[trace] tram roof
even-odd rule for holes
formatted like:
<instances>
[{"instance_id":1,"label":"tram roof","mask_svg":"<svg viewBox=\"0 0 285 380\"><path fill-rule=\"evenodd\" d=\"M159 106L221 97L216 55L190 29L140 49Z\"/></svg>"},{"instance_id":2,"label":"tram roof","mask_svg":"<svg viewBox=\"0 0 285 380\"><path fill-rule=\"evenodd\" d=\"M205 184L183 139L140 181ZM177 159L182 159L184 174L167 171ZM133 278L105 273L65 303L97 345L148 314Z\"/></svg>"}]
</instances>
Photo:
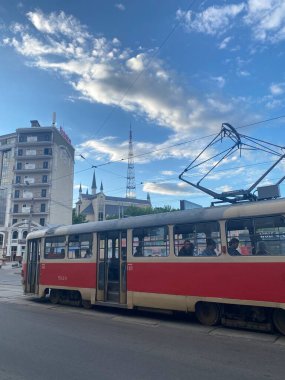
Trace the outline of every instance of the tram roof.
<instances>
[{"instance_id":1,"label":"tram roof","mask_svg":"<svg viewBox=\"0 0 285 380\"><path fill-rule=\"evenodd\" d=\"M155 214L151 214L97 222L93 222L71 225L66 225L49 228L31 232L27 238L39 238L45 236L87 233L114 230L123 230L133 228L158 226L163 225L213 221L243 217L272 215L285 213L285 198L253 202L247 202L230 205L216 206L179 211Z\"/></svg>"}]
</instances>

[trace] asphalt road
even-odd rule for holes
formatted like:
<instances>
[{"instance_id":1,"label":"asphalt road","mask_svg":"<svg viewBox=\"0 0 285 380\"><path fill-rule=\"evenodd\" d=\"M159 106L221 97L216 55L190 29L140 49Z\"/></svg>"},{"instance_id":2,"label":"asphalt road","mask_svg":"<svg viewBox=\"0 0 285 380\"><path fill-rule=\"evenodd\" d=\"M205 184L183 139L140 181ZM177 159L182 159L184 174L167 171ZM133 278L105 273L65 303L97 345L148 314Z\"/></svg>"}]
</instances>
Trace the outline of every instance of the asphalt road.
<instances>
[{"instance_id":1,"label":"asphalt road","mask_svg":"<svg viewBox=\"0 0 285 380\"><path fill-rule=\"evenodd\" d=\"M87 310L65 306L55 306L48 303L41 303L30 297L24 297L21 291L19 269L0 269L0 380L71 380L90 379L111 380L130 379L135 380L162 379L221 380L225 379L238 380L284 379L285 367L285 338L276 335L223 328L208 328L185 319L124 311L109 310L98 308Z\"/></svg>"}]
</instances>

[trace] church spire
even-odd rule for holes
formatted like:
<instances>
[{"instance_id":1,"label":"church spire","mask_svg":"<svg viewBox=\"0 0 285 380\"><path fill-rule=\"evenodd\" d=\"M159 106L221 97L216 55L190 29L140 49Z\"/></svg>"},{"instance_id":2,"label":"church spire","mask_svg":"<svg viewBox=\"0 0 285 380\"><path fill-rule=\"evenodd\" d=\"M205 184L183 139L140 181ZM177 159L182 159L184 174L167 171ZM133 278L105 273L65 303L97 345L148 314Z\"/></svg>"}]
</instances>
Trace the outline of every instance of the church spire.
<instances>
[{"instance_id":1,"label":"church spire","mask_svg":"<svg viewBox=\"0 0 285 380\"><path fill-rule=\"evenodd\" d=\"M94 169L93 176L92 185L91 187L92 195L95 195L97 191L96 180L95 174L95 170Z\"/></svg>"},{"instance_id":2,"label":"church spire","mask_svg":"<svg viewBox=\"0 0 285 380\"><path fill-rule=\"evenodd\" d=\"M82 192L82 187L80 182L79 193L78 200L81 200Z\"/></svg>"},{"instance_id":3,"label":"church spire","mask_svg":"<svg viewBox=\"0 0 285 380\"><path fill-rule=\"evenodd\" d=\"M103 192L103 185L101 180L100 191L101 192Z\"/></svg>"},{"instance_id":4,"label":"church spire","mask_svg":"<svg viewBox=\"0 0 285 380\"><path fill-rule=\"evenodd\" d=\"M149 191L147 194L147 202L148 200L151 204L151 201Z\"/></svg>"}]
</instances>

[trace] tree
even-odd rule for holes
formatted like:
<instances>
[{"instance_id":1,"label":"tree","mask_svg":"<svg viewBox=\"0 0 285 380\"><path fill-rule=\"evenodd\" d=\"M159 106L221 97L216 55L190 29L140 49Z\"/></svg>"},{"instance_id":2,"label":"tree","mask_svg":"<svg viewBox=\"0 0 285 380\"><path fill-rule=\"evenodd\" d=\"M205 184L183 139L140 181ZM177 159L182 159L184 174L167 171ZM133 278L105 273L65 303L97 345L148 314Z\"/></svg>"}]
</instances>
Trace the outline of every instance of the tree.
<instances>
[{"instance_id":1,"label":"tree","mask_svg":"<svg viewBox=\"0 0 285 380\"><path fill-rule=\"evenodd\" d=\"M73 208L72 213L72 224L79 224L88 222L86 220L86 215L81 214L77 215L76 212L75 208Z\"/></svg>"},{"instance_id":2,"label":"tree","mask_svg":"<svg viewBox=\"0 0 285 380\"><path fill-rule=\"evenodd\" d=\"M125 209L124 212L124 216L135 216L153 214L169 212L176 211L180 210L178 209L173 209L171 206L167 205L163 206L165 207L141 207L131 206Z\"/></svg>"}]
</instances>

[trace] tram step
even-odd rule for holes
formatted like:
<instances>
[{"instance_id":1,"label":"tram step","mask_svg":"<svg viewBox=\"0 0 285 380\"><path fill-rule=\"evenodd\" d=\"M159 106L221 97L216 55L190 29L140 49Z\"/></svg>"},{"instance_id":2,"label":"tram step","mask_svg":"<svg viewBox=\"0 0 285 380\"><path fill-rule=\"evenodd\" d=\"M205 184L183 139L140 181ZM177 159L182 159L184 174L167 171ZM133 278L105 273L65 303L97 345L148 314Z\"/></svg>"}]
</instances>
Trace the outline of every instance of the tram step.
<instances>
[{"instance_id":1,"label":"tram step","mask_svg":"<svg viewBox=\"0 0 285 380\"><path fill-rule=\"evenodd\" d=\"M107 297L108 301L119 302L120 298L120 295L118 291L109 291L108 289Z\"/></svg>"},{"instance_id":2,"label":"tram step","mask_svg":"<svg viewBox=\"0 0 285 380\"><path fill-rule=\"evenodd\" d=\"M120 304L116 302L104 301L96 301L95 306L104 306L118 308L128 309L128 306L125 304Z\"/></svg>"},{"instance_id":3,"label":"tram step","mask_svg":"<svg viewBox=\"0 0 285 380\"><path fill-rule=\"evenodd\" d=\"M120 283L117 281L108 281L108 291L117 292L119 292L120 288Z\"/></svg>"},{"instance_id":4,"label":"tram step","mask_svg":"<svg viewBox=\"0 0 285 380\"><path fill-rule=\"evenodd\" d=\"M222 318L222 325L229 327L239 328L243 328L253 330L264 331L271 332L273 328L271 323L267 322L266 323L262 322L256 322L240 320Z\"/></svg>"}]
</instances>

